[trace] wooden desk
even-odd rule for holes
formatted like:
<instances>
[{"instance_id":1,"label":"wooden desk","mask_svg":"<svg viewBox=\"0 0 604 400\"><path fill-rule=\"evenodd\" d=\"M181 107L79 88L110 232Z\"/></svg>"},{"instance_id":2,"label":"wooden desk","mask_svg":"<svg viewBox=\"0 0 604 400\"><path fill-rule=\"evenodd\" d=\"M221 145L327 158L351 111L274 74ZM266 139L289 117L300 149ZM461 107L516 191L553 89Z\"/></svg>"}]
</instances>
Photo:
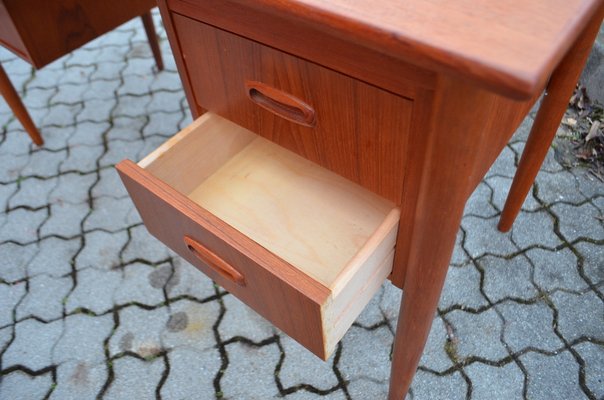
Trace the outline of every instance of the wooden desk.
<instances>
[{"instance_id":1,"label":"wooden desk","mask_svg":"<svg viewBox=\"0 0 604 400\"><path fill-rule=\"evenodd\" d=\"M125 160L117 168L149 231L209 276L323 359L386 276L404 292L395 341L389 399L402 399L410 386L431 326L466 201L540 95L547 89L499 227L508 230L542 161L604 15L604 0L542 0L499 3L493 1L383 0L379 2L340 0L160 0L160 8L192 112L198 120L138 164ZM323 256L324 244L340 243L346 243L359 241L347 254L336 244ZM351 222L349 231L327 229L342 221ZM293 201L309 193L309 201ZM327 268L332 278L320 274ZM346 262L334 261L341 254Z\"/></svg>"},{"instance_id":2,"label":"wooden desk","mask_svg":"<svg viewBox=\"0 0 604 400\"><path fill-rule=\"evenodd\" d=\"M150 11L156 4L154 0L130 0L126 1L114 0L0 0L0 44L13 52L38 69L67 54L92 40L137 16L141 17L158 69L163 69L163 62ZM35 143L39 145L43 144L43 140L5 72L0 64L0 92Z\"/></svg>"}]
</instances>

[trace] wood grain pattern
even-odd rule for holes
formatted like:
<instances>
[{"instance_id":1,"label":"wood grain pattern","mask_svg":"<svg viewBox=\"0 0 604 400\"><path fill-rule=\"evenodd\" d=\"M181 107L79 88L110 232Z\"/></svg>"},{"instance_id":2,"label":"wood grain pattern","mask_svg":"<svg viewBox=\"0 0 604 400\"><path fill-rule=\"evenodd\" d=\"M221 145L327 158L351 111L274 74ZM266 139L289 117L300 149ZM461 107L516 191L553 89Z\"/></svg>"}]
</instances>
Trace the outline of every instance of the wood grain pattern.
<instances>
[{"instance_id":1,"label":"wood grain pattern","mask_svg":"<svg viewBox=\"0 0 604 400\"><path fill-rule=\"evenodd\" d=\"M517 99L529 99L544 85L554 67L561 59L599 6L604 4L603 0L537 0L529 1L513 0L495 5L492 0L461 0L453 2L438 0L383 0L377 5L372 1L342 0L327 1L319 0L260 0L252 2L244 0L231 0L239 6L254 9L266 16L265 23L272 28L278 28L271 19L277 17L290 22L286 29L273 31L274 36L281 36L292 25L301 26L308 25L330 36L339 37L426 68L470 81L474 85L480 86ZM199 0L172 0L174 10L189 9L202 5ZM306 37L303 33L298 38Z\"/></svg>"},{"instance_id":2,"label":"wood grain pattern","mask_svg":"<svg viewBox=\"0 0 604 400\"><path fill-rule=\"evenodd\" d=\"M430 89L434 87L437 75L430 70L424 69L386 54L363 46L344 37L333 36L327 33L320 27L316 28L300 20L295 22L258 8L251 2L243 2L236 0L207 0L199 1L159 0L176 13L192 18L234 33L319 64L357 79L380 87L405 97L413 98L417 88Z\"/></svg>"},{"instance_id":3,"label":"wood grain pattern","mask_svg":"<svg viewBox=\"0 0 604 400\"><path fill-rule=\"evenodd\" d=\"M568 102L586 62L600 26L604 12L604 7L601 7L599 13L594 16L581 35L552 75L522 154L522 156L503 210L498 227L500 231L506 232L510 230L536 177L568 106Z\"/></svg>"},{"instance_id":4,"label":"wood grain pattern","mask_svg":"<svg viewBox=\"0 0 604 400\"><path fill-rule=\"evenodd\" d=\"M0 22L4 23L9 18L17 29L20 39L27 50L27 60L38 69L79 47L93 39L111 30L133 18L145 14L156 5L154 0L105 1L89 0L1 0L6 14L0 14ZM2 37L3 42L13 43L13 47L20 48L15 42L14 36ZM0 29L0 34L5 30Z\"/></svg>"},{"instance_id":5,"label":"wood grain pattern","mask_svg":"<svg viewBox=\"0 0 604 400\"><path fill-rule=\"evenodd\" d=\"M321 357L328 357L351 324L391 272L394 246L398 229L399 211L393 203L307 160L212 113L206 113L185 130L172 138L140 162L135 170L127 161L118 165L118 169L149 231L195 265L204 264L206 268L200 268L255 309ZM309 334L271 310L270 302L249 302L247 293L261 290L256 281L261 267L268 273L278 271L271 280L283 280L305 296L308 283L320 289L325 296L317 302L315 293L308 296L317 306L318 324L313 339L299 339L300 335ZM238 259L231 258L228 245L233 243L249 243L248 252L263 254L270 253L269 265ZM176 221L193 218L178 207L181 203L202 212L210 221L197 218L194 222L200 226L191 231L171 227ZM221 232L214 237L208 235L209 224L228 227L229 231ZM157 204L153 211L149 210L150 203ZM270 295L258 292L259 297Z\"/></svg>"},{"instance_id":6,"label":"wood grain pattern","mask_svg":"<svg viewBox=\"0 0 604 400\"><path fill-rule=\"evenodd\" d=\"M203 108L210 110L302 156L351 180L396 203L400 203L401 188L404 175L407 134L413 109L412 101L355 80L343 75L232 34L175 14L173 19L196 102ZM299 125L279 117L253 103L248 97L245 82L250 80L264 83L292 95L310 105L316 112L316 124L314 128Z\"/></svg>"}]
</instances>

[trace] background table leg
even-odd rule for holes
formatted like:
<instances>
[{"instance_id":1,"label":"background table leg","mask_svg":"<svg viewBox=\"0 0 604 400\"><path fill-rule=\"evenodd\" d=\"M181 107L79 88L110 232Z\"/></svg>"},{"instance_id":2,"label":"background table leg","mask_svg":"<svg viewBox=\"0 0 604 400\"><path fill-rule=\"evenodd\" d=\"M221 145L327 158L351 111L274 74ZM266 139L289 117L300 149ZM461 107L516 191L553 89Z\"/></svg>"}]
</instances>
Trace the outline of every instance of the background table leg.
<instances>
[{"instance_id":1,"label":"background table leg","mask_svg":"<svg viewBox=\"0 0 604 400\"><path fill-rule=\"evenodd\" d=\"M148 38L149 44L155 59L158 70L163 71L164 67L161 51L159 46L158 37L154 25L152 17L150 11L140 16L146 33Z\"/></svg>"}]
</instances>

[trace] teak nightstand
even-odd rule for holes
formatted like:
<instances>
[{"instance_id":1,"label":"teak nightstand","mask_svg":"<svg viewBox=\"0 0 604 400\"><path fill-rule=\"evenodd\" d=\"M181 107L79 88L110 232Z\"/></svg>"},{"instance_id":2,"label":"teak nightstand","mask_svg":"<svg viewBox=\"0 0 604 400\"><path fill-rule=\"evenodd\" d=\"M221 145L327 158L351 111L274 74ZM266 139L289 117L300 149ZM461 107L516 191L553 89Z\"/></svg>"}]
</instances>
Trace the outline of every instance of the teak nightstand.
<instances>
[{"instance_id":1,"label":"teak nightstand","mask_svg":"<svg viewBox=\"0 0 604 400\"><path fill-rule=\"evenodd\" d=\"M561 118L603 17L604 0L544 0L501 2L492 1L384 0L378 2L343 0L160 0L160 8L195 122L137 164L126 159L117 168L149 231L203 272L321 358L327 358L339 340L386 278L404 290L393 354L390 399L402 399L410 385L431 326L466 201L544 89L544 97L499 226L508 230L537 172Z\"/></svg>"}]
</instances>

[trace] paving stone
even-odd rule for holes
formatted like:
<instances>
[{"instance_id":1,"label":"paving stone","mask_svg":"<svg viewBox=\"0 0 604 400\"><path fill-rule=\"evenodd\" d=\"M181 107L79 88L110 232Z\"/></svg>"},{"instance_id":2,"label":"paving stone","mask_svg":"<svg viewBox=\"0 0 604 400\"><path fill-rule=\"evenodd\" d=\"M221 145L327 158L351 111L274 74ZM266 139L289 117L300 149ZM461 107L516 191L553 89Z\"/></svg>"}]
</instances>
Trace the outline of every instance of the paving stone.
<instances>
[{"instance_id":1,"label":"paving stone","mask_svg":"<svg viewBox=\"0 0 604 400\"><path fill-rule=\"evenodd\" d=\"M568 351L552 356L548 356L533 352L529 352L519 357L528 372L529 373L527 398L537 400L557 400L578 399L586 397L579 387L578 380L579 366L570 353Z\"/></svg>"},{"instance_id":2,"label":"paving stone","mask_svg":"<svg viewBox=\"0 0 604 400\"><path fill-rule=\"evenodd\" d=\"M200 351L204 351L215 346L215 339L213 329L214 325L218 319L220 311L219 305L216 301L201 304L187 300L183 300L170 304L170 315L163 328L161 334L161 340L165 347L169 349L186 347ZM222 339L227 340L224 336Z\"/></svg>"},{"instance_id":3,"label":"paving stone","mask_svg":"<svg viewBox=\"0 0 604 400\"><path fill-rule=\"evenodd\" d=\"M55 177L59 172L59 167L64 161L67 154L65 150L56 151L48 151L44 149L40 149L32 153L28 163L20 172L21 176L35 176L45 178Z\"/></svg>"},{"instance_id":4,"label":"paving stone","mask_svg":"<svg viewBox=\"0 0 604 400\"><path fill-rule=\"evenodd\" d=\"M150 234L144 225L140 225L129 229L130 239L122 255L124 262L129 262L141 259L148 261L150 263L157 263L162 262L168 259L170 255L165 245ZM124 204L132 207L130 198L126 198L123 200L119 200Z\"/></svg>"},{"instance_id":5,"label":"paving stone","mask_svg":"<svg viewBox=\"0 0 604 400\"><path fill-rule=\"evenodd\" d=\"M153 357L162 351L164 347L161 338L161 333L168 322L169 318L169 311L166 306L150 310L146 310L136 306L131 306L119 310L119 325L109 342L109 349L111 356L127 351L133 352L143 357Z\"/></svg>"},{"instance_id":6,"label":"paving stone","mask_svg":"<svg viewBox=\"0 0 604 400\"><path fill-rule=\"evenodd\" d=\"M569 248L556 251L552 251L539 249L531 249L524 254L531 260L534 266L534 281L540 288L546 291L551 291L555 289L565 289L573 291L580 291L585 290L588 286L586 282L580 277L578 270L578 260Z\"/></svg>"},{"instance_id":7,"label":"paving stone","mask_svg":"<svg viewBox=\"0 0 604 400\"><path fill-rule=\"evenodd\" d=\"M68 148L67 144L70 137L74 134L76 130L76 126L63 127L47 126L41 129L41 134L44 139L44 149L55 152L59 152L62 157L61 162L66 156L66 152L60 152ZM30 140L27 134L26 137ZM34 147L33 143L31 146Z\"/></svg>"},{"instance_id":8,"label":"paving stone","mask_svg":"<svg viewBox=\"0 0 604 400\"><path fill-rule=\"evenodd\" d=\"M57 89L57 83L61 78L64 71L63 69L51 68L53 67L49 65L39 70L33 70L34 76L28 84L28 88L40 88Z\"/></svg>"},{"instance_id":9,"label":"paving stone","mask_svg":"<svg viewBox=\"0 0 604 400\"><path fill-rule=\"evenodd\" d=\"M4 213L8 205L9 199L18 191L17 182L14 183L0 184L0 214Z\"/></svg>"},{"instance_id":10,"label":"paving stone","mask_svg":"<svg viewBox=\"0 0 604 400\"><path fill-rule=\"evenodd\" d=\"M583 269L586 276L592 283L597 284L604 282L604 256L603 258L604 251L600 245L588 243L578 243L575 247L583 257Z\"/></svg>"},{"instance_id":11,"label":"paving stone","mask_svg":"<svg viewBox=\"0 0 604 400\"><path fill-rule=\"evenodd\" d=\"M52 364L52 350L59 339L63 330L63 321L60 320L45 324L32 319L18 322L15 327L15 338L4 354L2 360L2 365L4 369L15 365L21 365L33 370L38 370Z\"/></svg>"},{"instance_id":12,"label":"paving stone","mask_svg":"<svg viewBox=\"0 0 604 400\"><path fill-rule=\"evenodd\" d=\"M84 246L81 252L76 256L76 268L79 270L84 268L93 267L99 269L110 270L121 264L120 253L122 249L128 241L128 236L126 231L111 233L100 231L93 231L86 234L84 238Z\"/></svg>"},{"instance_id":13,"label":"paving stone","mask_svg":"<svg viewBox=\"0 0 604 400\"><path fill-rule=\"evenodd\" d=\"M376 382L371 380L365 379L356 379L348 384L347 388L348 392L353 399L360 399L358 400L367 399L386 399L388 395L388 382Z\"/></svg>"},{"instance_id":14,"label":"paving stone","mask_svg":"<svg viewBox=\"0 0 604 400\"><path fill-rule=\"evenodd\" d=\"M439 302L439 309L444 310L454 306L461 306L462 309L470 308L475 310L489 305L486 299L480 292L480 286L481 278L479 273L473 264L467 264L460 267L452 266L448 269L447 276L443 290Z\"/></svg>"},{"instance_id":15,"label":"paving stone","mask_svg":"<svg viewBox=\"0 0 604 400\"><path fill-rule=\"evenodd\" d=\"M163 302L164 298L163 291L159 288L155 288L150 285L148 277L153 268L147 265L139 263L134 263L124 267L122 271L122 280L116 290L114 296L114 300L115 304L126 304L130 302L135 302L152 306Z\"/></svg>"},{"instance_id":16,"label":"paving stone","mask_svg":"<svg viewBox=\"0 0 604 400\"><path fill-rule=\"evenodd\" d=\"M32 316L36 316L43 320L49 321L54 319L61 318L63 311L63 300L72 287L72 281L69 277L63 278L57 278L51 277L45 274L41 274L29 279L29 286L27 294L22 300L16 310L16 316L18 320Z\"/></svg>"},{"instance_id":17,"label":"paving stone","mask_svg":"<svg viewBox=\"0 0 604 400\"><path fill-rule=\"evenodd\" d=\"M231 338L239 336L244 337L255 342L260 342L265 339L269 338L275 334L273 327L269 322L232 295L229 295L222 298L226 309L224 316L219 326L219 332L223 341L227 341Z\"/></svg>"},{"instance_id":18,"label":"paving stone","mask_svg":"<svg viewBox=\"0 0 604 400\"><path fill-rule=\"evenodd\" d=\"M16 244L8 242L0 244L0 255L3 255L0 259L0 278L7 282L15 282L27 278L27 266L30 261L35 256L38 251L38 245L34 243L26 246Z\"/></svg>"},{"instance_id":19,"label":"paving stone","mask_svg":"<svg viewBox=\"0 0 604 400\"><path fill-rule=\"evenodd\" d=\"M514 298L529 299L535 297L538 293L531 281L531 264L521 255L517 255L515 258L507 259L490 256L484 256L478 260L478 264L484 271L483 289L485 294L491 301L495 302L507 298Z\"/></svg>"},{"instance_id":20,"label":"paving stone","mask_svg":"<svg viewBox=\"0 0 604 400\"><path fill-rule=\"evenodd\" d=\"M115 106L115 101L104 99L90 99L84 102L84 107L81 113L77 114L76 121L80 124L87 122L101 123L110 120L110 116L112 111ZM84 144L92 142L96 144L100 142L102 138L100 136L96 138L94 133L89 133L87 141L83 142ZM106 124L103 130L109 128ZM83 139L87 137L82 135Z\"/></svg>"},{"instance_id":21,"label":"paving stone","mask_svg":"<svg viewBox=\"0 0 604 400\"><path fill-rule=\"evenodd\" d=\"M128 116L132 117L146 114L146 107L150 100L145 96L120 95L117 99L117 104L112 113L114 117L121 116Z\"/></svg>"},{"instance_id":22,"label":"paving stone","mask_svg":"<svg viewBox=\"0 0 604 400\"><path fill-rule=\"evenodd\" d=\"M578 185L575 176L571 173L565 170L554 173L540 172L536 180L538 189L537 194L538 198L542 201L549 204L559 202L565 202L577 204L585 201L586 197L578 190Z\"/></svg>"},{"instance_id":23,"label":"paving stone","mask_svg":"<svg viewBox=\"0 0 604 400\"><path fill-rule=\"evenodd\" d=\"M485 181L493 191L492 201L494 206L499 210L503 210L512 182L512 178L497 176L487 177ZM532 194L532 189L528 194L522 206L522 210L531 211L541 208L541 206L535 199Z\"/></svg>"},{"instance_id":24,"label":"paving stone","mask_svg":"<svg viewBox=\"0 0 604 400\"><path fill-rule=\"evenodd\" d=\"M139 159L139 155L144 145L143 141L130 142L126 142L119 140L113 140L108 143L109 148L103 155L99 161L99 165L102 167L113 166L117 164L124 159L137 160Z\"/></svg>"},{"instance_id":25,"label":"paving stone","mask_svg":"<svg viewBox=\"0 0 604 400\"><path fill-rule=\"evenodd\" d=\"M149 89L153 92L160 90L173 91L182 91L182 84L178 74L170 71L163 71L163 72L156 74L153 78L152 82Z\"/></svg>"},{"instance_id":26,"label":"paving stone","mask_svg":"<svg viewBox=\"0 0 604 400\"><path fill-rule=\"evenodd\" d=\"M117 78L121 75L121 71L126 67L127 62L116 59L109 61L100 62L96 63L96 70L92 73L90 77L91 81L98 80L112 80Z\"/></svg>"},{"instance_id":27,"label":"paving stone","mask_svg":"<svg viewBox=\"0 0 604 400\"><path fill-rule=\"evenodd\" d=\"M202 300L216 295L213 282L205 275L180 257L174 256L172 261L173 266L170 284L166 289L170 298L176 298L183 295L191 296L199 300Z\"/></svg>"},{"instance_id":28,"label":"paving stone","mask_svg":"<svg viewBox=\"0 0 604 400\"><path fill-rule=\"evenodd\" d=\"M131 357L125 357L120 359L113 361L113 368L115 375L115 379L103 397L108 400L139 399L148 399L155 398L155 392L165 368L163 358L157 358L152 361L144 361Z\"/></svg>"},{"instance_id":29,"label":"paving stone","mask_svg":"<svg viewBox=\"0 0 604 400\"><path fill-rule=\"evenodd\" d=\"M84 203L78 204L72 204L60 202L55 202L50 205L50 217L40 226L40 235L43 237L51 235L56 235L68 238L76 236L81 233L81 224L82 222L90 212L90 208L88 204Z\"/></svg>"},{"instance_id":30,"label":"paving stone","mask_svg":"<svg viewBox=\"0 0 604 400\"><path fill-rule=\"evenodd\" d=\"M88 268L78 272L77 285L73 291L69 294L65 309L68 314L81 307L88 309L97 314L105 312L113 307L113 294L121 282L121 273L118 271L102 271L92 268Z\"/></svg>"},{"instance_id":31,"label":"paving stone","mask_svg":"<svg viewBox=\"0 0 604 400\"><path fill-rule=\"evenodd\" d=\"M86 88L83 96L83 100L87 102L94 100L105 100L115 105L116 95L116 91L122 85L122 80L117 78L110 80L99 80L91 81Z\"/></svg>"},{"instance_id":32,"label":"paving stone","mask_svg":"<svg viewBox=\"0 0 604 400\"><path fill-rule=\"evenodd\" d=\"M0 328L0 353L3 353L5 349L6 348L13 337L13 327L11 326L12 327Z\"/></svg>"},{"instance_id":33,"label":"paving stone","mask_svg":"<svg viewBox=\"0 0 604 400\"><path fill-rule=\"evenodd\" d=\"M458 400L466 399L467 385L460 373L456 372L446 377L439 377L431 373L418 370L414 378L411 386L411 390L413 394L412 399L417 400L427 399L434 400Z\"/></svg>"},{"instance_id":34,"label":"paving stone","mask_svg":"<svg viewBox=\"0 0 604 400\"><path fill-rule=\"evenodd\" d=\"M104 147L101 145L96 145L92 146L88 145L76 145L69 147L69 154L61 164L60 169L61 173L75 171L86 174L97 169L97 162L105 151Z\"/></svg>"},{"instance_id":35,"label":"paving stone","mask_svg":"<svg viewBox=\"0 0 604 400\"><path fill-rule=\"evenodd\" d=\"M464 247L471 257L477 258L486 253L497 255L507 255L516 251L516 247L510 239L512 234L505 234L498 231L496 227L499 218L484 219L479 217L467 216L462 219L462 226L466 234Z\"/></svg>"},{"instance_id":36,"label":"paving stone","mask_svg":"<svg viewBox=\"0 0 604 400\"><path fill-rule=\"evenodd\" d=\"M456 241L452 256L450 262L451 265L456 266L462 266L469 262L469 258L465 252L462 246L463 241L465 237L465 232L460 228L456 237Z\"/></svg>"},{"instance_id":37,"label":"paving stone","mask_svg":"<svg viewBox=\"0 0 604 400\"><path fill-rule=\"evenodd\" d=\"M214 377L221 367L221 361L220 356L217 350L212 349L202 352L187 348L185 349L177 348L170 351L168 357L170 364L170 371L167 379L161 389L161 395L163 399L168 400L195 399L211 399L215 398L215 392L213 384Z\"/></svg>"},{"instance_id":38,"label":"paving stone","mask_svg":"<svg viewBox=\"0 0 604 400\"><path fill-rule=\"evenodd\" d=\"M472 215L487 218L493 217L499 214L499 211L492 206L489 201L492 195L492 189L482 181L474 191L467 202L464 211L464 215Z\"/></svg>"},{"instance_id":39,"label":"paving stone","mask_svg":"<svg viewBox=\"0 0 604 400\"><path fill-rule=\"evenodd\" d=\"M390 353L392 344L394 339L392 334L385 326L372 331L353 326L348 331L342 340L343 350L340 359L339 367L342 374L345 379L350 380L361 378L365 378L377 380L384 380L389 376L390 366Z\"/></svg>"},{"instance_id":40,"label":"paving stone","mask_svg":"<svg viewBox=\"0 0 604 400\"><path fill-rule=\"evenodd\" d=\"M149 114L149 123L144 128L143 132L146 137L153 135L162 135L163 141L168 139L168 135L172 135L179 131L182 127L178 125L182 121L183 117L181 113L174 113L168 114L160 112Z\"/></svg>"},{"instance_id":41,"label":"paving stone","mask_svg":"<svg viewBox=\"0 0 604 400\"><path fill-rule=\"evenodd\" d=\"M145 76L149 78L150 83L154 75L152 69L155 63L153 59L148 57L146 58L134 58L128 59L128 64L126 68L123 72L123 76L134 75ZM140 40L147 41L146 37L142 36L144 33L137 29L135 34L141 35ZM136 40L136 37L131 40Z\"/></svg>"},{"instance_id":42,"label":"paving stone","mask_svg":"<svg viewBox=\"0 0 604 400\"><path fill-rule=\"evenodd\" d=\"M478 363L474 363L464 368L466 373L472 382L472 399L479 400L506 399L506 400L523 399L524 375L521 370L513 361L503 366L494 366Z\"/></svg>"},{"instance_id":43,"label":"paving stone","mask_svg":"<svg viewBox=\"0 0 604 400\"><path fill-rule=\"evenodd\" d=\"M49 203L60 203L79 204L88 202L89 198L89 189L94 184L97 179L96 173L81 174L73 172L74 173L63 173L58 178L58 184L51 192L48 199Z\"/></svg>"},{"instance_id":44,"label":"paving stone","mask_svg":"<svg viewBox=\"0 0 604 400\"><path fill-rule=\"evenodd\" d=\"M587 198L591 198L595 196L602 195L602 191L601 184L603 183L586 169L581 167L570 170L570 171L575 177L577 184L578 190Z\"/></svg>"},{"instance_id":45,"label":"paving stone","mask_svg":"<svg viewBox=\"0 0 604 400\"><path fill-rule=\"evenodd\" d=\"M279 373L279 379L285 390L304 384L310 385L319 390L326 391L338 385L338 381L333 369L334 356L331 356L329 360L325 362L308 351L292 339L285 335L281 336L281 343L285 355ZM220 325L225 325L224 322Z\"/></svg>"},{"instance_id":46,"label":"paving stone","mask_svg":"<svg viewBox=\"0 0 604 400\"><path fill-rule=\"evenodd\" d=\"M152 99L147 106L147 113L152 114L157 112L170 113L178 113L181 109L180 105L183 98L183 93L179 90L174 92L166 91L156 91L152 93Z\"/></svg>"},{"instance_id":47,"label":"paving stone","mask_svg":"<svg viewBox=\"0 0 604 400\"><path fill-rule=\"evenodd\" d=\"M523 248L534 246L542 246L552 248L556 247L562 243L561 239L554 233L554 220L547 211L540 211L538 212L521 212L518 216L512 228L512 238L517 245Z\"/></svg>"},{"instance_id":48,"label":"paving stone","mask_svg":"<svg viewBox=\"0 0 604 400\"><path fill-rule=\"evenodd\" d=\"M564 204L557 204L552 207L552 211L559 217L559 228L561 233L570 243L580 237L587 237L596 240L600 240L604 239L604 225L597 218L599 215L599 210L590 203L586 203L580 206L575 206Z\"/></svg>"},{"instance_id":49,"label":"paving stone","mask_svg":"<svg viewBox=\"0 0 604 400\"><path fill-rule=\"evenodd\" d=\"M72 362L83 363L90 366L102 363L105 359L103 344L105 339L109 336L113 329L114 323L112 315L110 314L102 316L91 316L83 314L74 314L64 318L64 328L63 333L53 350L53 362L56 364L62 364L66 362Z\"/></svg>"},{"instance_id":50,"label":"paving stone","mask_svg":"<svg viewBox=\"0 0 604 400\"><path fill-rule=\"evenodd\" d=\"M30 159L29 155L23 154L23 155L7 157L8 156L0 156L0 182L9 182L17 180L27 165Z\"/></svg>"},{"instance_id":51,"label":"paving stone","mask_svg":"<svg viewBox=\"0 0 604 400\"><path fill-rule=\"evenodd\" d=\"M81 83L62 83L57 86L57 90L55 94L50 100L50 107L61 104L62 105L70 105L75 104L83 100L83 95L86 89L86 85Z\"/></svg>"},{"instance_id":52,"label":"paving stone","mask_svg":"<svg viewBox=\"0 0 604 400\"><path fill-rule=\"evenodd\" d=\"M402 291L391 283L388 279L383 285L383 293L380 304L380 308L385 316L389 319L392 327L395 328L398 319L399 313L402 297Z\"/></svg>"},{"instance_id":53,"label":"paving stone","mask_svg":"<svg viewBox=\"0 0 604 400\"><path fill-rule=\"evenodd\" d=\"M106 136L108 140L120 140L124 142L138 141L142 139L142 131L148 120L148 116L128 117L123 116L114 118L112 127L108 131Z\"/></svg>"},{"instance_id":54,"label":"paving stone","mask_svg":"<svg viewBox=\"0 0 604 400\"><path fill-rule=\"evenodd\" d=\"M4 375L0 381L0 394L3 399L24 399L33 400L44 399L47 393L50 391L52 383L52 377L50 373L43 374L38 376L32 376L20 371L15 371L7 375Z\"/></svg>"},{"instance_id":55,"label":"paving stone","mask_svg":"<svg viewBox=\"0 0 604 400\"><path fill-rule=\"evenodd\" d=\"M234 343L227 347L229 358L229 364L221 380L221 387L225 399L242 399L259 400L269 398L275 396L278 392L274 375L275 369L280 357L280 351L276 344L267 345L259 348L251 347L244 344Z\"/></svg>"},{"instance_id":56,"label":"paving stone","mask_svg":"<svg viewBox=\"0 0 604 400\"><path fill-rule=\"evenodd\" d=\"M33 146L31 140L22 127L17 126L16 129L9 129L8 127L4 129L3 125L5 125L2 114L0 112L0 141L3 143L0 146L0 157L10 160L12 157L9 158L5 156L20 156L28 157L32 147ZM12 113L6 117L6 122L13 117Z\"/></svg>"},{"instance_id":57,"label":"paving stone","mask_svg":"<svg viewBox=\"0 0 604 400\"><path fill-rule=\"evenodd\" d=\"M105 363L91 364L80 361L68 361L59 365L57 369L57 385L53 391L50 400L73 400L94 399L101 390L107 379L107 369Z\"/></svg>"},{"instance_id":58,"label":"paving stone","mask_svg":"<svg viewBox=\"0 0 604 400\"><path fill-rule=\"evenodd\" d=\"M57 184L58 180L57 178L46 179L28 178L30 179L23 179L19 184L19 190L9 199L9 208L15 208L21 206L32 208L40 208L48 203L49 194Z\"/></svg>"},{"instance_id":59,"label":"paving stone","mask_svg":"<svg viewBox=\"0 0 604 400\"><path fill-rule=\"evenodd\" d=\"M594 292L590 291L580 295L573 294L559 291L550 296L558 312L558 329L567 341L572 341L581 337L589 337L604 341L604 311L604 306L601 299L598 298Z\"/></svg>"},{"instance_id":60,"label":"paving stone","mask_svg":"<svg viewBox=\"0 0 604 400\"><path fill-rule=\"evenodd\" d=\"M456 310L446 314L446 318L452 326L455 337L453 350L461 360L462 359L473 356L492 361L497 361L509 355L500 340L500 336L503 328L503 323L493 308L478 314L474 314L462 311Z\"/></svg>"},{"instance_id":61,"label":"paving stone","mask_svg":"<svg viewBox=\"0 0 604 400\"><path fill-rule=\"evenodd\" d=\"M48 210L44 208L34 211L18 208L6 214L6 221L0 228L0 241L10 240L24 244L32 242L36 240L38 236L37 232L40 227L48 217Z\"/></svg>"},{"instance_id":62,"label":"paving stone","mask_svg":"<svg viewBox=\"0 0 604 400\"><path fill-rule=\"evenodd\" d=\"M88 66L92 65L97 55L98 50L96 48L82 47L70 53L66 58L64 64L67 70L76 66Z\"/></svg>"},{"instance_id":63,"label":"paving stone","mask_svg":"<svg viewBox=\"0 0 604 400\"><path fill-rule=\"evenodd\" d=\"M109 128L110 124L106 122L108 120L102 116L103 111L102 107L96 107L95 115L98 117L94 118L87 118L87 121L83 121L78 124L74 134L70 136L67 142L70 148L89 147L93 147L103 142L103 135ZM82 117L83 118L88 116L83 112L78 115L78 118ZM86 149L78 149L78 151L86 151Z\"/></svg>"},{"instance_id":64,"label":"paving stone","mask_svg":"<svg viewBox=\"0 0 604 400\"><path fill-rule=\"evenodd\" d=\"M123 83L117 90L117 96L129 95L136 96L141 96L149 94L149 86L151 77L144 75L132 75L125 79Z\"/></svg>"},{"instance_id":65,"label":"paving stone","mask_svg":"<svg viewBox=\"0 0 604 400\"><path fill-rule=\"evenodd\" d=\"M36 108L45 108L49 106L50 101L60 89L58 87L44 88L36 87L31 85L30 83L25 94L21 96L21 100L28 110Z\"/></svg>"},{"instance_id":66,"label":"paving stone","mask_svg":"<svg viewBox=\"0 0 604 400\"><path fill-rule=\"evenodd\" d=\"M427 342L421 357L419 365L434 371L443 372L453 366L453 364L446 352L445 348L447 345L447 330L443 320L439 317L436 317L433 322Z\"/></svg>"},{"instance_id":67,"label":"paving stone","mask_svg":"<svg viewBox=\"0 0 604 400\"><path fill-rule=\"evenodd\" d=\"M604 346L593 343L585 342L574 347L574 348L585 362L585 382L587 386L592 392L595 398L599 399L604 398Z\"/></svg>"},{"instance_id":68,"label":"paving stone","mask_svg":"<svg viewBox=\"0 0 604 400\"><path fill-rule=\"evenodd\" d=\"M16 284L0 284L0 327L4 327L13 323L13 311L17 305L23 298L26 293L26 285L24 281Z\"/></svg>"},{"instance_id":69,"label":"paving stone","mask_svg":"<svg viewBox=\"0 0 604 400\"><path fill-rule=\"evenodd\" d=\"M129 226L139 222L140 218L133 205L132 201L129 197L118 199L107 197L94 198L93 205L93 210L84 223L84 230L101 229L111 231L122 230L125 226ZM144 253L142 257L147 257Z\"/></svg>"},{"instance_id":70,"label":"paving stone","mask_svg":"<svg viewBox=\"0 0 604 400\"><path fill-rule=\"evenodd\" d=\"M510 148L506 146L502 151L493 164L485 176L503 176L513 178L516 172L515 158L516 154Z\"/></svg>"},{"instance_id":71,"label":"paving stone","mask_svg":"<svg viewBox=\"0 0 604 400\"><path fill-rule=\"evenodd\" d=\"M80 103L69 104L61 103L51 105L48 110L49 111L40 122L40 126L54 126L63 127L72 125L75 123L77 114L82 111L83 105Z\"/></svg>"},{"instance_id":72,"label":"paving stone","mask_svg":"<svg viewBox=\"0 0 604 400\"><path fill-rule=\"evenodd\" d=\"M350 398L345 395L341 389L335 391L325 395L320 395L312 393L301 388L293 393L289 394L285 397L288 400L308 400L312 399L331 400L347 400ZM284 399L280 394L276 394L270 399ZM253 397L254 400L259 399L263 399L267 397ZM365 399L366 397L361 396L360 399Z\"/></svg>"},{"instance_id":73,"label":"paving stone","mask_svg":"<svg viewBox=\"0 0 604 400\"><path fill-rule=\"evenodd\" d=\"M92 196L95 197L105 196L119 198L129 196L117 172L114 168L106 168L99 171L99 179L92 189Z\"/></svg>"},{"instance_id":74,"label":"paving stone","mask_svg":"<svg viewBox=\"0 0 604 400\"><path fill-rule=\"evenodd\" d=\"M553 352L562 348L564 344L554 332L554 316L553 312L544 301L540 301L533 304L523 304L508 300L496 306L497 310L501 313L505 321L503 331L503 339L513 352L517 353L527 348L538 349L550 352Z\"/></svg>"},{"instance_id":75,"label":"paving stone","mask_svg":"<svg viewBox=\"0 0 604 400\"><path fill-rule=\"evenodd\" d=\"M77 85L81 86L86 84L90 80L90 75L95 71L96 67L93 65L76 65L61 69L65 72L62 74L61 78L58 83L58 87L73 86Z\"/></svg>"}]
</instances>

